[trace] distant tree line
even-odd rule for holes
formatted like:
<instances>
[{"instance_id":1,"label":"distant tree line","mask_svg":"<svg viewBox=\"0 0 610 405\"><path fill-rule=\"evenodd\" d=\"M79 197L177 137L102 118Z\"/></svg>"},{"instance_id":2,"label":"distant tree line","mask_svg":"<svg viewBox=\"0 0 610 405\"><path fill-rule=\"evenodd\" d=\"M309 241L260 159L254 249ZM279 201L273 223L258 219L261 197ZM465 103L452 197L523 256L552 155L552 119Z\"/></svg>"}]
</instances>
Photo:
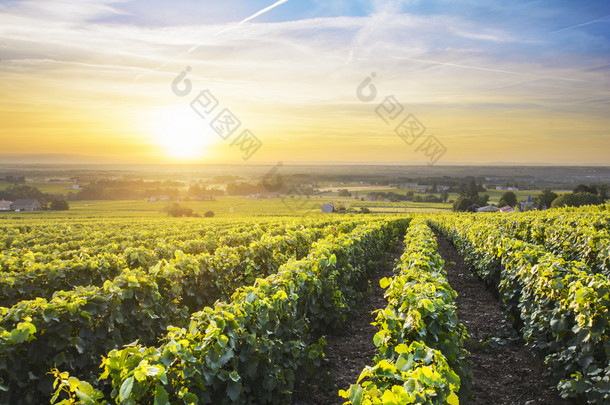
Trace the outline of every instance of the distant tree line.
<instances>
[{"instance_id":1,"label":"distant tree line","mask_svg":"<svg viewBox=\"0 0 610 405\"><path fill-rule=\"evenodd\" d=\"M339 190L338 191L338 196L341 197L350 198L352 197L352 193L347 190L349 189L341 189Z\"/></svg>"},{"instance_id":2,"label":"distant tree line","mask_svg":"<svg viewBox=\"0 0 610 405\"><path fill-rule=\"evenodd\" d=\"M421 195L417 195L412 191L408 191L407 193L403 194L392 192L378 192L368 193L366 197L379 201L387 200L391 202L399 202L403 201L416 202L426 202L439 203L446 202L450 194L446 191L441 192L439 196L432 194Z\"/></svg>"},{"instance_id":3,"label":"distant tree line","mask_svg":"<svg viewBox=\"0 0 610 405\"><path fill-rule=\"evenodd\" d=\"M109 188L96 182L83 188L76 193L70 193L69 198L71 200L129 200L143 198L147 193L129 187ZM165 189L159 193L169 195L173 194L178 195L178 190L174 189Z\"/></svg>"},{"instance_id":4,"label":"distant tree line","mask_svg":"<svg viewBox=\"0 0 610 405\"><path fill-rule=\"evenodd\" d=\"M176 187L184 185L182 183L168 180L164 181L154 181L132 180L127 181L119 180L99 180L87 186L75 193L70 193L69 200L132 200L153 197L163 195L167 195L169 199L174 200L181 196L181 191ZM225 191L196 184L191 186L187 192L187 197L202 197L208 195L223 195Z\"/></svg>"},{"instance_id":5,"label":"distant tree line","mask_svg":"<svg viewBox=\"0 0 610 405\"><path fill-rule=\"evenodd\" d=\"M219 189L215 189L210 187L209 188L203 185L195 184L190 187L187 194L190 197L213 196L220 196L225 194L224 190Z\"/></svg>"},{"instance_id":6,"label":"distant tree line","mask_svg":"<svg viewBox=\"0 0 610 405\"><path fill-rule=\"evenodd\" d=\"M180 205L180 204L176 203L172 203L170 206L165 209L168 213L169 216L176 217L197 217L201 216L197 213L193 213L193 209L186 207Z\"/></svg>"},{"instance_id":7,"label":"distant tree line","mask_svg":"<svg viewBox=\"0 0 610 405\"><path fill-rule=\"evenodd\" d=\"M534 207L540 209L566 207L577 207L585 205L596 205L603 204L608 200L610 190L607 184L588 185L580 184L575 187L571 193L565 193L560 195L547 188L533 198ZM478 188L473 180L463 191L455 202L453 206L454 211L474 211L473 207L487 205L489 198L487 194L479 197ZM516 194L509 190L502 195L497 205L498 207L509 206L514 207L518 206Z\"/></svg>"},{"instance_id":8,"label":"distant tree line","mask_svg":"<svg viewBox=\"0 0 610 405\"><path fill-rule=\"evenodd\" d=\"M25 184L26 181L24 176L17 176L11 175L7 175L3 178L2 179L3 181L8 183L19 184Z\"/></svg>"},{"instance_id":9,"label":"distant tree line","mask_svg":"<svg viewBox=\"0 0 610 405\"><path fill-rule=\"evenodd\" d=\"M586 205L597 205L605 203L609 196L609 189L608 184L587 185L581 184L576 186L571 193L566 193L558 196L553 200L549 206L553 208L562 207L576 207Z\"/></svg>"},{"instance_id":10,"label":"distant tree line","mask_svg":"<svg viewBox=\"0 0 610 405\"><path fill-rule=\"evenodd\" d=\"M169 216L174 217L200 217L200 215L194 212L191 208L183 206L178 203L173 203L169 206L162 210L167 212ZM206 211L203 216L207 218L214 217L216 214L212 211Z\"/></svg>"},{"instance_id":11,"label":"distant tree line","mask_svg":"<svg viewBox=\"0 0 610 405\"><path fill-rule=\"evenodd\" d=\"M121 188L140 189L153 187L158 188L173 188L185 186L182 182L173 180L159 180L155 181L139 179L130 180L128 179L100 179L95 182L95 184L107 188Z\"/></svg>"},{"instance_id":12,"label":"distant tree line","mask_svg":"<svg viewBox=\"0 0 610 405\"><path fill-rule=\"evenodd\" d=\"M242 182L244 183L229 183L226 188L226 194L232 196L240 196L256 194L263 193L267 193L268 191L266 187L262 183L254 184L248 183Z\"/></svg>"},{"instance_id":13,"label":"distant tree line","mask_svg":"<svg viewBox=\"0 0 610 405\"><path fill-rule=\"evenodd\" d=\"M40 202L43 210L65 210L69 209L69 205L64 196L48 193L44 193L35 187L23 184L13 184L0 191L0 199L13 202L19 199L35 199Z\"/></svg>"},{"instance_id":14,"label":"distant tree line","mask_svg":"<svg viewBox=\"0 0 610 405\"><path fill-rule=\"evenodd\" d=\"M305 184L288 181L283 182L265 183L263 182L254 184L245 182L228 183L226 187L226 195L233 196L243 196L257 194L263 194L272 192L276 192L285 194L306 195L311 195L315 194L317 190L309 184Z\"/></svg>"},{"instance_id":15,"label":"distant tree line","mask_svg":"<svg viewBox=\"0 0 610 405\"><path fill-rule=\"evenodd\" d=\"M609 188L607 184L588 185L580 184L575 187L571 193L558 194L549 189L545 189L533 200L538 208L549 208L572 207L577 207L587 205L596 205L603 204L609 199Z\"/></svg>"},{"instance_id":16,"label":"distant tree line","mask_svg":"<svg viewBox=\"0 0 610 405\"><path fill-rule=\"evenodd\" d=\"M461 185L458 192L459 196L453 204L453 211L473 211L476 206L484 206L488 204L489 198L489 194L479 195L479 190L487 191L481 184L477 184L473 178L468 185Z\"/></svg>"},{"instance_id":17,"label":"distant tree line","mask_svg":"<svg viewBox=\"0 0 610 405\"><path fill-rule=\"evenodd\" d=\"M511 191L506 191L508 192L503 193L497 205L500 208L507 206L514 207L517 205L518 201L517 202L517 197L515 193Z\"/></svg>"}]
</instances>

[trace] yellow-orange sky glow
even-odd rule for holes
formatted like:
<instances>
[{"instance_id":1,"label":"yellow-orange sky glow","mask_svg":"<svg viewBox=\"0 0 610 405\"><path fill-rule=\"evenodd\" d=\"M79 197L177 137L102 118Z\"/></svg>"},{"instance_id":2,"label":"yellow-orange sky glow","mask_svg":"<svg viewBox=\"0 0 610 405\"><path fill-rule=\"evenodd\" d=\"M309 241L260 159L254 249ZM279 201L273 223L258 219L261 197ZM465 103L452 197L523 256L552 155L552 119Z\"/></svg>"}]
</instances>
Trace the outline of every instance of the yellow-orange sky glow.
<instances>
[{"instance_id":1,"label":"yellow-orange sky glow","mask_svg":"<svg viewBox=\"0 0 610 405\"><path fill-rule=\"evenodd\" d=\"M416 147L431 133L447 149L437 164L502 163L610 165L610 26L608 4L595 1L577 12L569 6L552 7L553 2L517 2L511 6L489 0L472 9L451 6L452 2L362 1L285 1L244 23L237 23L275 3L271 1L179 2L90 0L0 1L0 162L28 162L47 155L58 162L159 163L379 162L420 165L428 160ZM389 95L402 105L402 117L412 113L427 129L416 142L408 144L394 132L396 122L386 123L374 111ZM217 113L228 108L242 124L225 139L210 126ZM190 104L205 89L219 103L208 117L199 116ZM250 131L262 144L246 161L236 140L245 129ZM370 102L357 97L358 87L370 74L376 95ZM188 66L189 93L180 81L184 96L172 90L172 83Z\"/></svg>"}]
</instances>

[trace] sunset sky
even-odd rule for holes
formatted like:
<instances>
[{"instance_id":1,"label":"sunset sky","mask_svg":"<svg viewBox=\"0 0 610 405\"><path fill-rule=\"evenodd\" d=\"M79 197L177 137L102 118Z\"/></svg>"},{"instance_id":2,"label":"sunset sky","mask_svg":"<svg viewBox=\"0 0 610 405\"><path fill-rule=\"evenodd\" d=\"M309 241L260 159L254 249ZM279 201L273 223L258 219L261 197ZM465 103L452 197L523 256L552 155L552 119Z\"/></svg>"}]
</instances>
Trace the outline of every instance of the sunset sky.
<instances>
[{"instance_id":1,"label":"sunset sky","mask_svg":"<svg viewBox=\"0 0 610 405\"><path fill-rule=\"evenodd\" d=\"M486 163L594 165L610 165L610 1L507 1L247 0L204 1L186 0L0 0L0 163L27 162L86 163L170 163L377 162L393 164L482 164ZM176 77L184 71L191 87Z\"/></svg>"}]
</instances>

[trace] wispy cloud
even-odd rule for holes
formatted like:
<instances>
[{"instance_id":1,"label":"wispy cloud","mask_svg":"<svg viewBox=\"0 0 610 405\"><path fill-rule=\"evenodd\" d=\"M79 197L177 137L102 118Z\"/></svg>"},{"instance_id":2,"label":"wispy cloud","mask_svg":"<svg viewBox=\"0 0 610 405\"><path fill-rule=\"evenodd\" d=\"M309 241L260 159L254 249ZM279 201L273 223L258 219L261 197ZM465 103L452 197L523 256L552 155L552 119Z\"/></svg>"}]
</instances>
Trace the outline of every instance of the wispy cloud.
<instances>
[{"instance_id":1,"label":"wispy cloud","mask_svg":"<svg viewBox=\"0 0 610 405\"><path fill-rule=\"evenodd\" d=\"M397 56L391 56L392 59L405 60L424 63L433 65L437 65L484 71L513 75L524 76L530 77L537 80L545 79L560 80L576 82L585 82L584 80L575 78L565 77L545 76L541 76L525 72L514 71L492 68L459 64L448 62L444 62L421 59L412 58Z\"/></svg>"},{"instance_id":2,"label":"wispy cloud","mask_svg":"<svg viewBox=\"0 0 610 405\"><path fill-rule=\"evenodd\" d=\"M235 29L243 24L248 22L258 17L283 4L290 0L280 0L270 5L243 19L235 24L227 25L222 28L216 32L210 37L206 38L206 40L198 43L194 45L185 52L176 59L181 59L189 55L202 46L207 43L208 43L216 37L231 29ZM172 60L168 60L161 65L149 71L152 72L160 70L172 62ZM150 72L146 72L141 74L136 77L136 80L138 80Z\"/></svg>"},{"instance_id":3,"label":"wispy cloud","mask_svg":"<svg viewBox=\"0 0 610 405\"><path fill-rule=\"evenodd\" d=\"M9 13L14 16L39 20L49 21L49 19L66 22L70 21L75 22L80 22L93 20L105 16L126 14L120 8L111 6L123 3L129 0L81 0L76 2L69 0L47 0L43 1L29 0L13 2L4 5L0 4L0 13Z\"/></svg>"},{"instance_id":4,"label":"wispy cloud","mask_svg":"<svg viewBox=\"0 0 610 405\"><path fill-rule=\"evenodd\" d=\"M610 124L604 116L610 95L610 61L603 47L581 45L603 43L599 33L587 30L607 23L607 16L587 19L550 33L548 29L495 16L496 10L490 11L491 17L471 17L466 13L452 13L448 6L421 10L431 3L398 1L349 2L341 0L321 4L321 0L309 1L313 9L299 15L323 11L325 15L276 21L269 17L276 12L286 13L305 4L286 0L261 2L233 23L222 22L156 25L138 24L121 19L129 15L128 2L106 0L74 2L51 0L47 2L24 1L0 4L0 74L6 111L26 111L44 116L39 128L59 126L56 133L70 133L69 116L80 116L95 124L96 117L123 117L119 119L97 118L116 122L113 131L124 134L136 132L139 125L133 117L148 117L165 106L182 102L168 90L172 79L187 65L192 67L191 78L196 89L208 88L255 130L264 131L270 150L281 150L281 134L292 134L297 142L325 137L319 144L336 145L349 139L356 140L350 148L366 150L373 137L382 136L384 145L396 139L377 122L373 104L363 104L354 97L355 88L370 72L376 72L379 98L393 94L436 133L457 139L461 133L490 145L505 133L519 137L519 128L549 134L545 124L559 122L584 137ZM527 2L526 11L513 11L519 15L542 15L544 11ZM0 134L8 134L8 126L0 127ZM600 149L598 140L591 148Z\"/></svg>"}]
</instances>

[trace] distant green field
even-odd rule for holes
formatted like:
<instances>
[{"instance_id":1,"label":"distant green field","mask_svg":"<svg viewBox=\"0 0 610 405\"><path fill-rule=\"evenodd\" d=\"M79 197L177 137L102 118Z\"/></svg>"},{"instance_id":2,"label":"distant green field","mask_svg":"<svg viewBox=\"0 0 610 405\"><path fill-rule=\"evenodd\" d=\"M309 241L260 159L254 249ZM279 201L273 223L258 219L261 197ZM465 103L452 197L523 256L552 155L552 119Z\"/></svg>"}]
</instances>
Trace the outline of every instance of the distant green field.
<instances>
[{"instance_id":1,"label":"distant green field","mask_svg":"<svg viewBox=\"0 0 610 405\"><path fill-rule=\"evenodd\" d=\"M240 197L220 197L215 201L179 202L180 205L191 208L201 215L208 211L213 211L216 217L227 218L233 218L257 216L286 215L300 215L321 212L321 206L324 202L297 198L253 200ZM70 202L70 210L66 211L9 212L0 212L0 218L29 217L70 218L121 217L164 217L168 215L162 210L169 206L172 202L148 202L144 200L138 201L82 201Z\"/></svg>"},{"instance_id":2,"label":"distant green field","mask_svg":"<svg viewBox=\"0 0 610 405\"><path fill-rule=\"evenodd\" d=\"M25 185L35 187L44 193L59 194L67 195L71 192L77 193L78 190L67 189L74 184L71 182L58 182L36 181L28 181ZM9 183L4 181L0 181L0 190L1 190L13 185L13 183Z\"/></svg>"},{"instance_id":3,"label":"distant green field","mask_svg":"<svg viewBox=\"0 0 610 405\"><path fill-rule=\"evenodd\" d=\"M276 199L249 199L241 197L218 197L216 201L193 201L179 202L180 205L191 208L201 216L208 211L213 211L216 218L232 218L278 216L298 216L314 214L322 215L321 208L322 204L330 202L350 208L368 207L373 212L393 212L398 213L446 211L451 209L451 204L402 202L398 203L386 202L364 202L353 199L322 198L314 197L309 198L296 196ZM172 202L149 202L141 199L140 201L76 201L70 202L70 210L66 211L5 212L0 212L0 219L21 218L19 219L34 218L82 219L91 218L122 218L157 217L162 218L168 216L163 210L169 206Z\"/></svg>"},{"instance_id":4,"label":"distant green field","mask_svg":"<svg viewBox=\"0 0 610 405\"><path fill-rule=\"evenodd\" d=\"M67 189L74 184L70 182L61 183L51 182L28 182L27 185L32 186L37 188L44 193L61 194L67 195L71 192L75 193L79 191L77 190Z\"/></svg>"},{"instance_id":5,"label":"distant green field","mask_svg":"<svg viewBox=\"0 0 610 405\"><path fill-rule=\"evenodd\" d=\"M274 199L251 199L234 196L220 196L214 201L192 201L178 202L183 206L191 208L201 216L208 211L213 211L216 218L235 218L271 216L284 216L321 214L321 205L327 202L358 210L362 207L368 208L375 213L445 212L452 210L452 203L365 201L360 200L366 193L359 194L359 198L339 198L336 192L308 197L301 196L291 196ZM172 202L151 202L143 199L135 201L71 201L69 211L7 212L0 212L0 219L19 218L113 218L167 217L164 211ZM45 183L34 184L45 192L57 193L68 192L66 183ZM489 190L480 194L490 194L490 203L497 204L505 190ZM515 191L518 201L525 199L531 194L532 198L539 194L541 190L524 191ZM450 193L448 201L458 199L458 194ZM4 183L0 183L1 189Z\"/></svg>"},{"instance_id":6,"label":"distant green field","mask_svg":"<svg viewBox=\"0 0 610 405\"><path fill-rule=\"evenodd\" d=\"M520 190L512 192L517 196L517 201L526 200L529 194L532 198L533 199L543 191L541 190ZM490 195L490 203L498 203L501 197L507 190L499 190L491 189L487 191L478 193L481 195L486 194ZM571 190L566 190L562 191L555 191L555 193L559 194L571 192Z\"/></svg>"},{"instance_id":7,"label":"distant green field","mask_svg":"<svg viewBox=\"0 0 610 405\"><path fill-rule=\"evenodd\" d=\"M400 204L391 206L405 207L405 204L410 204L406 207L419 208L424 207L434 209L451 209L452 204L434 203L406 203L402 202L398 203L388 203L391 204ZM508 190L502 190L488 189L487 191L479 192L479 195L490 195L490 204L497 204L503 195ZM514 192L518 201L525 200L530 194L533 199L543 190L519 190ZM372 190L362 191L357 194L359 199L364 197L371 192L391 192L404 195L409 191L413 191L415 190L399 189L388 190L386 189L381 189L379 190ZM323 198L335 199L339 198L337 192L327 192L321 194ZM448 201L455 200L460 196L456 193L449 193ZM359 206L374 207L376 202L367 202L367 205L356 205ZM417 196L425 197L427 195L415 192L416 197ZM570 192L570 190L564 191L556 191L557 193ZM353 197L357 196L355 192L352 192ZM437 193L434 195L438 196L441 194ZM354 197L350 201L355 201Z\"/></svg>"}]
</instances>

